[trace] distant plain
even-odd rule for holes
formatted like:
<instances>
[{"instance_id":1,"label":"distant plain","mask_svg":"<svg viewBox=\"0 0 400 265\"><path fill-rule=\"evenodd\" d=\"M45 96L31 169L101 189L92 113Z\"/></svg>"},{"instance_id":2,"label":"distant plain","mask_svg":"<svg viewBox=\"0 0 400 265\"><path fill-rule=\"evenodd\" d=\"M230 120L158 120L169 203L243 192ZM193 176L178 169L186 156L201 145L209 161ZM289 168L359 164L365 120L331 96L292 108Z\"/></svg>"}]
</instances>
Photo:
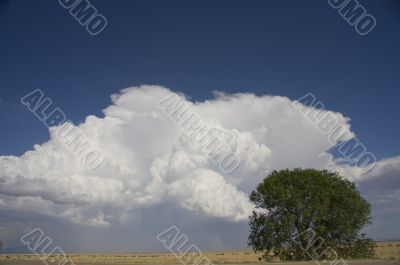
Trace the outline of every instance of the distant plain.
<instances>
[{"instance_id":1,"label":"distant plain","mask_svg":"<svg viewBox=\"0 0 400 265\"><path fill-rule=\"evenodd\" d=\"M167 252L163 253L113 253L109 254L105 253L91 254L69 254L68 257L77 265L112 265L123 264L127 265L142 264L193 264L197 254L177 255ZM258 263L265 263L259 260L260 255L255 253L250 250L244 251L223 251L203 252L203 255L209 259L215 264L244 264L248 265ZM378 242L376 250L376 260L361 260L345 261L350 265L376 264L383 265L400 264L400 242ZM41 261L39 256L31 254L2 254L0 257L0 265L40 265L45 263ZM317 264L312 262L294 262L283 263L277 262L273 264L295 264L306 265ZM47 262L48 265L58 264L57 256L52 261L50 257ZM70 263L65 264L69 265Z\"/></svg>"}]
</instances>

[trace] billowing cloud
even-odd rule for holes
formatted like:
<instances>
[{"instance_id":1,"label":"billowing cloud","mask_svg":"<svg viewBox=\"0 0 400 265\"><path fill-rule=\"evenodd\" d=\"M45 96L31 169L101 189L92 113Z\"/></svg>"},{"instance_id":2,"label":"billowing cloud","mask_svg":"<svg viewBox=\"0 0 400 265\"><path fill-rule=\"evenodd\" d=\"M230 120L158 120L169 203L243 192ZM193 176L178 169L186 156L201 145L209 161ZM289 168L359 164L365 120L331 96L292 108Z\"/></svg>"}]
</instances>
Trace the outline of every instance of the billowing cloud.
<instances>
[{"instance_id":1,"label":"billowing cloud","mask_svg":"<svg viewBox=\"0 0 400 265\"><path fill-rule=\"evenodd\" d=\"M192 102L183 95L179 95L187 108L199 118L240 161L239 166L231 173L223 172L215 161L161 109L157 103L171 95L172 91L161 86L143 86L125 89L112 97L112 104L103 110L104 117L88 116L84 122L76 126L99 148L104 156L103 162L96 169L90 169L64 146L57 135L59 127L50 128L50 140L35 146L20 157L0 156L0 211L10 213L16 220L21 212L61 219L71 223L102 227L131 222L143 208L164 204L170 206L172 211L179 209L198 215L237 221L245 220L254 208L247 195L266 174L266 170L297 167L325 168L332 164L354 180L361 181L365 179L381 177L384 172L400 168L397 159L381 161L371 172L365 174L348 165L340 166L329 152L333 145L294 106L290 98L275 96L257 96L251 93L227 94L216 92L213 99L200 102ZM338 123L349 130L350 136L355 137L350 130L349 120L340 113L323 110L337 119Z\"/></svg>"}]
</instances>

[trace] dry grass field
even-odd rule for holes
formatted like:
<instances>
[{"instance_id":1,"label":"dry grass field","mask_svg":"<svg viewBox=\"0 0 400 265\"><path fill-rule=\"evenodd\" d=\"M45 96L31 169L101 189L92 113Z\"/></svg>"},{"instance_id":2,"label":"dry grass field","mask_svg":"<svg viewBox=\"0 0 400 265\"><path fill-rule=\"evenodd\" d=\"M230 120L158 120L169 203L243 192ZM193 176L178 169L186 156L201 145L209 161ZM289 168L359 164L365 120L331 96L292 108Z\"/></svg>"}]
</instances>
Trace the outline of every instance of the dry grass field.
<instances>
[{"instance_id":1,"label":"dry grass field","mask_svg":"<svg viewBox=\"0 0 400 265\"><path fill-rule=\"evenodd\" d=\"M376 252L377 258L382 259L387 259L400 261L400 242L398 241L396 242L379 242L377 243Z\"/></svg>"},{"instance_id":2,"label":"dry grass field","mask_svg":"<svg viewBox=\"0 0 400 265\"><path fill-rule=\"evenodd\" d=\"M171 253L122 253L120 254L70 254L69 257L78 265L87 265L94 264L98 265L102 264L106 265L127 264L191 264L197 258L196 254L189 254L185 256L176 256ZM203 255L211 260L215 264L240 264L261 263L259 260L259 255L249 250L247 251L234 251L212 252L204 252ZM400 242L383 242L381 243L377 243L376 254L377 252L377 259L382 261L359 261L349 262L352 264L388 264L400 264ZM36 265L43 264L36 255L23 255L15 254L13 255L0 255L0 265ZM56 260L48 260L48 265L57 264ZM313 263L306 263L298 263L301 264L314 264ZM65 264L69 265L70 263Z\"/></svg>"}]
</instances>

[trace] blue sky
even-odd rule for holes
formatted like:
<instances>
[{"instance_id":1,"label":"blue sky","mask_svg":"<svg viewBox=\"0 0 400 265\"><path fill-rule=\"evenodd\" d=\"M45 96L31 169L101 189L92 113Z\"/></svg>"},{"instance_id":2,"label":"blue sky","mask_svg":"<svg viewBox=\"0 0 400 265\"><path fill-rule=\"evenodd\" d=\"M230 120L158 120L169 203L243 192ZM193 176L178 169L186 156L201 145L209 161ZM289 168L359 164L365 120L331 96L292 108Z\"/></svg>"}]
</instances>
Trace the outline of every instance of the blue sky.
<instances>
[{"instance_id":1,"label":"blue sky","mask_svg":"<svg viewBox=\"0 0 400 265\"><path fill-rule=\"evenodd\" d=\"M197 2L185 1L120 1L116 3L96 0L95 5L108 19L109 25L100 35L92 37L55 1L28 2L24 1L2 1L0 22L1 42L0 84L2 103L1 120L8 125L3 127L0 148L7 154L20 154L33 145L47 138L47 130L31 118L19 104L19 98L36 88L42 89L65 110L73 121L79 122L89 114L98 114L109 102L109 95L129 86L144 84L160 84L183 92L197 100L211 97L210 91L242 92L251 91L257 94L285 95L295 100L308 92L316 94L328 109L337 110L352 118L352 125L359 138L379 157L395 156L399 149L397 116L399 112L398 95L400 52L400 38L398 31L400 6L393 1L363 1L364 6L377 18L377 27L369 36L360 36L324 1L254 1L250 5L240 1ZM9 141L9 137L18 137L18 141ZM27 129L32 133L28 137L24 134Z\"/></svg>"},{"instance_id":2,"label":"blue sky","mask_svg":"<svg viewBox=\"0 0 400 265\"><path fill-rule=\"evenodd\" d=\"M316 0L302 1L289 0L259 1L153 1L90 1L108 19L108 25L99 36L92 36L55 0L24 1L18 0L10 1L0 0L0 121L2 125L0 141L0 155L20 156L32 146L49 140L48 129L33 116L20 102L20 98L35 89L40 89L60 107L74 123L79 124L89 115L103 117L102 110L110 104L110 96L124 88L146 84L160 85L185 94L194 102L213 98L212 90L229 93L247 92L259 95L279 95L294 100L311 91L327 108L351 118L351 129L379 160L399 155L400 145L398 139L399 125L400 43L400 5L395 0L359 1L377 20L377 27L368 36L361 36L325 1ZM239 247L243 245L228 245L226 237L214 246ZM211 221L217 223L211 230L224 225L223 221ZM247 232L242 224L241 237ZM389 229L381 239L390 236ZM137 248L153 247L151 243ZM379 239L378 231L372 233Z\"/></svg>"}]
</instances>

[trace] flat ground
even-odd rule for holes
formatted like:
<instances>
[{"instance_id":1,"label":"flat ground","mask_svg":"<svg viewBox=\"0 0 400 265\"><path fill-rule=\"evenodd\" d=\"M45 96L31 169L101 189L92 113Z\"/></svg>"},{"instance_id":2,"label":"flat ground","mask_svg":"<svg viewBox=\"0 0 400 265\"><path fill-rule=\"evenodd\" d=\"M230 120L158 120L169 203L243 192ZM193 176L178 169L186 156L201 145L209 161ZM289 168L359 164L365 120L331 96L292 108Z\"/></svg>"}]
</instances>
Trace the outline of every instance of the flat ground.
<instances>
[{"instance_id":1,"label":"flat ground","mask_svg":"<svg viewBox=\"0 0 400 265\"><path fill-rule=\"evenodd\" d=\"M194 254L176 256L171 253L123 253L119 254L69 254L68 257L77 265L118 265L122 264L127 265L150 264L154 265L163 264L184 264L191 265L198 257ZM382 265L387 265L400 264L400 242L386 242L382 243L377 243L376 254L377 252L377 260L363 260L345 261L350 265L371 265L375 264ZM203 255L209 259L215 264L235 264L256 265L262 263L258 260L259 255L249 251L224 251L222 252L204 252ZM18 255L20 254L8 255L0 255L0 265L44 265L45 263L41 261L39 256L33 255ZM284 263L276 262L275 264L317 265L316 263L310 262L298 262ZM50 259L46 261L48 265L58 264L58 261L54 260L53 263ZM65 263L65 265L69 265L73 263ZM340 261L337 265L341 265ZM320 264L323 265L322 261Z\"/></svg>"},{"instance_id":2,"label":"flat ground","mask_svg":"<svg viewBox=\"0 0 400 265\"><path fill-rule=\"evenodd\" d=\"M351 265L396 265L400 264L400 263L395 261L389 260L360 260L358 261L346 261L346 264ZM11 261L2 261L0 264L3 265L44 265L47 264L39 261L20 261L15 260ZM129 265L134 265L134 263L105 262L97 261L99 262L83 263L74 263L77 265L91 264L92 265L122 265L120 264ZM319 265L314 262L287 262L285 263L267 263L274 265ZM248 263L244 264L233 264L236 265L248 265L263 264L261 263ZM47 263L49 265L55 265L58 263ZM318 263L322 265L324 264L330 265L330 263ZM178 264L170 264L173 265L183 265L180 263ZM72 263L66 263L66 265L70 265Z\"/></svg>"}]
</instances>

